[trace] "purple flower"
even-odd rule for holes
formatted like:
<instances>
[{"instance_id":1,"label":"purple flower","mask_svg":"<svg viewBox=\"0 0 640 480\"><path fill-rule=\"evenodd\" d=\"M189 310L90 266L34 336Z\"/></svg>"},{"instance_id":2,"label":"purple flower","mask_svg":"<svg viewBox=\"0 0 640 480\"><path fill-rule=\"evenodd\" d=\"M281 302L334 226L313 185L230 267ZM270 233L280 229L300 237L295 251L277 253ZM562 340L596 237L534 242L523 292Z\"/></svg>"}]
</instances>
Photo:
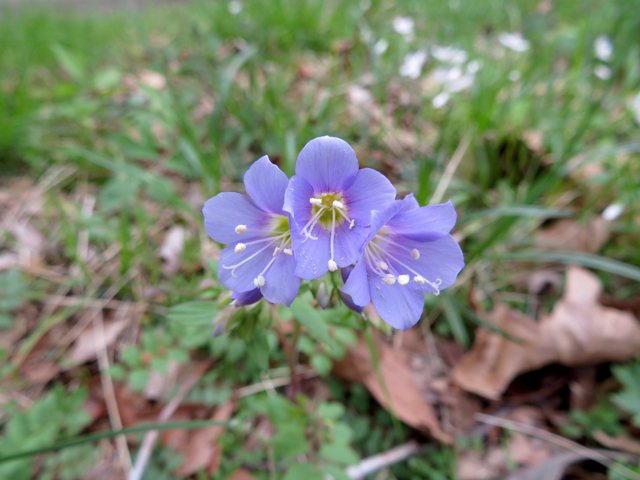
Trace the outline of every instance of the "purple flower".
<instances>
[{"instance_id":1,"label":"purple flower","mask_svg":"<svg viewBox=\"0 0 640 480\"><path fill-rule=\"evenodd\" d=\"M208 200L203 207L205 230L212 239L221 243L230 244L221 252L218 272L219 280L221 284L239 294L257 289L270 302L289 306L298 294L300 279L296 274L289 225L289 216L283 209L284 197L288 182L286 175L265 156L255 162L244 175L245 187L250 199L238 193L230 192L223 192Z\"/></svg>"},{"instance_id":2,"label":"purple flower","mask_svg":"<svg viewBox=\"0 0 640 480\"><path fill-rule=\"evenodd\" d=\"M406 330L418 322L424 307L424 294L429 291L438 295L441 290L452 285L464 265L463 254L458 244L449 233L455 224L457 215L452 203L420 207L412 194L403 200L397 201L383 210L372 211L370 232L361 250L361 255L341 291L350 296L355 305L364 307L372 301L376 311L386 323L399 330Z\"/></svg>"},{"instance_id":3,"label":"purple flower","mask_svg":"<svg viewBox=\"0 0 640 480\"><path fill-rule=\"evenodd\" d=\"M360 254L360 248L368 235L372 208L383 209L395 199L396 190L386 177L377 171L367 168L359 170L358 162L354 151L345 141L338 138L325 136L314 139L307 143L298 156L295 169L296 175L291 178L285 196L284 210L292 215L291 236L296 263L295 275L307 280L322 277L328 270L336 271L338 267L345 267L355 262Z\"/></svg>"},{"instance_id":4,"label":"purple flower","mask_svg":"<svg viewBox=\"0 0 640 480\"><path fill-rule=\"evenodd\" d=\"M263 298L260 288L253 288L255 289L240 293L236 292L232 292L231 299L234 306L238 308L256 303Z\"/></svg>"}]
</instances>

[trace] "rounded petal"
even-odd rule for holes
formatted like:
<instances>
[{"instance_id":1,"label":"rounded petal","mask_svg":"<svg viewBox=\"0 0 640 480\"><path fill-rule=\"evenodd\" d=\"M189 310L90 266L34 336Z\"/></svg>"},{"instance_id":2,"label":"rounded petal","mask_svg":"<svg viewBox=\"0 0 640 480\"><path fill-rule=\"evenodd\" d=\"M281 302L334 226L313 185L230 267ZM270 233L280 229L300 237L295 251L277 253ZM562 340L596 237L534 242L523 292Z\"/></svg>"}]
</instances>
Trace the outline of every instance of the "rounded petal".
<instances>
[{"instance_id":1,"label":"rounded petal","mask_svg":"<svg viewBox=\"0 0 640 480\"><path fill-rule=\"evenodd\" d=\"M450 201L444 204L431 205L407 211L403 210L396 215L387 222L387 226L399 235L409 239L420 241L433 241L448 235L455 225L457 218L457 212Z\"/></svg>"},{"instance_id":2,"label":"rounded petal","mask_svg":"<svg viewBox=\"0 0 640 480\"><path fill-rule=\"evenodd\" d=\"M295 175L289 180L287 188L285 192L283 210L291 215L300 226L301 230L311 217L312 211L312 206L308 200L314 196L313 188L310 183L306 181L303 177Z\"/></svg>"},{"instance_id":3,"label":"rounded petal","mask_svg":"<svg viewBox=\"0 0 640 480\"><path fill-rule=\"evenodd\" d=\"M325 136L316 138L307 143L298 155L295 170L296 175L300 175L310 183L316 193L340 191L345 190L353 183L358 172L358 163L355 152L348 143L341 139L334 137Z\"/></svg>"},{"instance_id":4,"label":"rounded petal","mask_svg":"<svg viewBox=\"0 0 640 480\"><path fill-rule=\"evenodd\" d=\"M366 266L363 255L361 255L355 267L352 268L344 285L340 290L344 294L348 295L356 306L363 307L367 306L371 301L371 297L369 289L369 280L367 275Z\"/></svg>"},{"instance_id":5,"label":"rounded petal","mask_svg":"<svg viewBox=\"0 0 640 480\"><path fill-rule=\"evenodd\" d=\"M418 322L422 314L424 307L424 292L416 288L412 285L401 285L397 282L392 285L388 285L382 281L382 278L374 274L370 274L370 291L374 308L383 320L394 328L402 330L407 330Z\"/></svg>"},{"instance_id":6,"label":"rounded petal","mask_svg":"<svg viewBox=\"0 0 640 480\"><path fill-rule=\"evenodd\" d=\"M271 242L270 239L264 242L246 246L245 250L240 253L235 253L235 244L230 245L223 250L220 255L218 271L218 275L220 283L227 288L239 293L250 291L256 288L254 281L273 258L274 249L278 245L278 241ZM260 238L255 237L246 241L260 240Z\"/></svg>"},{"instance_id":7,"label":"rounded petal","mask_svg":"<svg viewBox=\"0 0 640 480\"><path fill-rule=\"evenodd\" d=\"M275 165L269 160L268 156L265 155L251 165L251 166L244 176L244 182L247 193L256 205L261 209L275 214L284 215L283 208L285 192L288 184L288 180L285 174Z\"/></svg>"},{"instance_id":8,"label":"rounded petal","mask_svg":"<svg viewBox=\"0 0 640 480\"><path fill-rule=\"evenodd\" d=\"M405 201L405 205L401 212L403 212L420 208L420 206L418 202L413 193L408 193L403 200Z\"/></svg>"},{"instance_id":9,"label":"rounded petal","mask_svg":"<svg viewBox=\"0 0 640 480\"><path fill-rule=\"evenodd\" d=\"M265 279L265 284L259 289L267 301L274 303L290 306L297 295L300 287L301 279L295 275L295 270L296 266L294 258L283 253L280 253L264 275Z\"/></svg>"},{"instance_id":10,"label":"rounded petal","mask_svg":"<svg viewBox=\"0 0 640 480\"><path fill-rule=\"evenodd\" d=\"M404 239L396 235L393 240L407 249L393 248L387 250L397 261L390 260L392 268L399 274L409 274L412 280L417 273L430 282L435 283L440 279L439 290L442 290L452 285L465 264L461 248L452 236L448 235L432 242L420 242ZM421 285L415 284L415 288L428 292L435 292L434 288L427 283ZM419 258L412 257L411 252L414 248L420 253Z\"/></svg>"},{"instance_id":11,"label":"rounded petal","mask_svg":"<svg viewBox=\"0 0 640 480\"><path fill-rule=\"evenodd\" d=\"M317 239L306 238L299 233L302 227L296 224L295 220L290 221L291 231L291 238L293 246L293 251L296 264L295 275L305 280L312 280L323 276L328 270L328 262L330 258L329 244L330 238L330 232L318 226L313 230L313 234Z\"/></svg>"},{"instance_id":12,"label":"rounded petal","mask_svg":"<svg viewBox=\"0 0 640 480\"><path fill-rule=\"evenodd\" d=\"M334 240L334 259L339 267L346 267L354 263L358 258L363 250L363 245L367 239L370 229L367 227L361 227L356 224L353 228L349 228L349 222L343 221L336 226ZM327 249L331 248L328 242ZM329 243L330 241L330 232L329 234Z\"/></svg>"},{"instance_id":13,"label":"rounded petal","mask_svg":"<svg viewBox=\"0 0 640 480\"><path fill-rule=\"evenodd\" d=\"M370 168L363 168L357 174L355 180L345 192L345 199L347 210L351 218L355 220L357 224L368 225L372 209L383 210L394 201L397 193L396 189L384 175Z\"/></svg>"},{"instance_id":14,"label":"rounded petal","mask_svg":"<svg viewBox=\"0 0 640 480\"><path fill-rule=\"evenodd\" d=\"M382 227L386 225L388 221L404 208L405 203L404 200L397 200L388 206L383 210L373 210L371 213L370 228L364 247L372 238L376 236Z\"/></svg>"},{"instance_id":15,"label":"rounded petal","mask_svg":"<svg viewBox=\"0 0 640 480\"><path fill-rule=\"evenodd\" d=\"M233 192L223 192L206 201L202 210L204 217L204 223L207 234L215 241L226 244L234 242L243 241L250 236L254 237L268 227L269 215L254 205L251 201L241 194ZM248 229L242 234L238 234L235 229L239 225L245 225Z\"/></svg>"}]
</instances>

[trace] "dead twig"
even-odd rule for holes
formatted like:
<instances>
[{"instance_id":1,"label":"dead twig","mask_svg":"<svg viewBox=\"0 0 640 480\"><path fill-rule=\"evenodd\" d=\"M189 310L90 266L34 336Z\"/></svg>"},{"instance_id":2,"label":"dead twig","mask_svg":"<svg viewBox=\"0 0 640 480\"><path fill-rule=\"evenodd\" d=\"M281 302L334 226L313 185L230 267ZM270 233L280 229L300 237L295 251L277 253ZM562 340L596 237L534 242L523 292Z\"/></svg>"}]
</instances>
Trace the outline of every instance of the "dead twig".
<instances>
[{"instance_id":1,"label":"dead twig","mask_svg":"<svg viewBox=\"0 0 640 480\"><path fill-rule=\"evenodd\" d=\"M422 451L424 447L413 441L407 443L382 453L374 455L363 460L356 465L347 467L346 473L350 479L357 480L362 479L370 474L383 468L405 460Z\"/></svg>"},{"instance_id":2,"label":"dead twig","mask_svg":"<svg viewBox=\"0 0 640 480\"><path fill-rule=\"evenodd\" d=\"M177 409L191 389L212 365L214 360L203 361L182 386L176 395L163 409L158 417L157 423L166 423ZM141 480L159 433L156 429L146 433L141 446L136 457L135 463L127 478L130 480Z\"/></svg>"},{"instance_id":3,"label":"dead twig","mask_svg":"<svg viewBox=\"0 0 640 480\"><path fill-rule=\"evenodd\" d=\"M446 191L468 147L471 141L472 137L471 133L467 133L460 143L453 156L447 165L443 174L438 184L435 192L431 199L430 204L434 204L440 202Z\"/></svg>"}]
</instances>

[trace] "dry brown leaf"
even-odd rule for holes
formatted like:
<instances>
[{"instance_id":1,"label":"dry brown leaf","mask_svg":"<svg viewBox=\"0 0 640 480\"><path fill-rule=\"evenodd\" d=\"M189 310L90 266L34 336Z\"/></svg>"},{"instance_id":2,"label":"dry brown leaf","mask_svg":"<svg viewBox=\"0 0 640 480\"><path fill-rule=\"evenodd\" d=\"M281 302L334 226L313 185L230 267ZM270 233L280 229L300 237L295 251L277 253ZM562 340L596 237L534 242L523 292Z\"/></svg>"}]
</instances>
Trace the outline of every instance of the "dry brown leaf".
<instances>
[{"instance_id":1,"label":"dry brown leaf","mask_svg":"<svg viewBox=\"0 0 640 480\"><path fill-rule=\"evenodd\" d=\"M175 274L180 269L181 263L181 256L184 249L185 237L185 231L183 227L175 224L166 234L162 245L159 251L159 255L164 261L162 268L163 273L168 275Z\"/></svg>"},{"instance_id":2,"label":"dry brown leaf","mask_svg":"<svg viewBox=\"0 0 640 480\"><path fill-rule=\"evenodd\" d=\"M460 480L484 480L496 478L501 478L507 471L506 465L507 455L501 447L490 447L486 453L470 450L463 451L458 455L457 462L457 475Z\"/></svg>"},{"instance_id":3,"label":"dry brown leaf","mask_svg":"<svg viewBox=\"0 0 640 480\"><path fill-rule=\"evenodd\" d=\"M96 342L100 342L98 346L100 350L110 346L114 343L118 336L127 325L127 320L118 320L120 321L105 322L104 327L104 338L95 338L94 328L90 327L85 329L75 342L68 357L74 365L79 365L97 358Z\"/></svg>"},{"instance_id":4,"label":"dry brown leaf","mask_svg":"<svg viewBox=\"0 0 640 480\"><path fill-rule=\"evenodd\" d=\"M256 477L255 477L248 472L249 471L242 469L240 469L235 471L229 476L227 480L256 480Z\"/></svg>"},{"instance_id":5,"label":"dry brown leaf","mask_svg":"<svg viewBox=\"0 0 640 480\"><path fill-rule=\"evenodd\" d=\"M640 440L631 437L627 435L623 435L614 437L610 436L599 430L593 433L593 436L599 443L608 448L619 450L632 454L640 456Z\"/></svg>"},{"instance_id":6,"label":"dry brown leaf","mask_svg":"<svg viewBox=\"0 0 640 480\"><path fill-rule=\"evenodd\" d=\"M410 369L404 352L395 349L379 341L378 345L379 367L391 401L393 411L401 421L444 442L448 443L452 441L451 437L441 430L438 421L434 408L427 402ZM387 396L379 381L375 370L371 362L369 351L363 339L354 347L349 349L345 358L334 365L334 374L351 381L362 382L381 405L388 407Z\"/></svg>"},{"instance_id":7,"label":"dry brown leaf","mask_svg":"<svg viewBox=\"0 0 640 480\"><path fill-rule=\"evenodd\" d=\"M214 426L193 431L186 442L184 442L179 450L184 456L183 464L173 473L180 477L187 477L195 473L201 469L207 470L209 475L213 475L218 466L221 453L221 447L218 443L218 438L225 432L225 427L221 426ZM230 419L236 408L235 402L227 402L217 408L211 420L218 421L226 421Z\"/></svg>"},{"instance_id":8,"label":"dry brown leaf","mask_svg":"<svg viewBox=\"0 0 640 480\"><path fill-rule=\"evenodd\" d=\"M591 253L597 253L605 244L608 241L610 234L608 227L609 222L600 216L594 218L589 222L585 224L581 224L572 219L563 219L558 221L548 228L538 231L535 236L538 245L546 250L561 251L577 251Z\"/></svg>"},{"instance_id":9,"label":"dry brown leaf","mask_svg":"<svg viewBox=\"0 0 640 480\"><path fill-rule=\"evenodd\" d=\"M499 328L522 342L518 343L484 329L479 329L474 346L454 371L454 378L457 384L469 391L491 399L498 399L515 376L554 363L570 366L597 364L602 362L623 361L636 354L640 349L640 322L630 313L602 306L598 300L601 293L601 285L597 277L587 270L577 267L569 267L567 274L566 292L548 316L544 316L539 323L519 312L499 303L488 317Z\"/></svg>"},{"instance_id":10,"label":"dry brown leaf","mask_svg":"<svg viewBox=\"0 0 640 480\"><path fill-rule=\"evenodd\" d=\"M534 467L541 464L547 460L552 452L551 445L542 439L516 432L513 432L509 439L508 446L508 451L511 459L521 465L529 467ZM521 406L515 410L509 415L510 419L523 424L539 428L543 426L543 416L540 410L531 406Z\"/></svg>"}]
</instances>

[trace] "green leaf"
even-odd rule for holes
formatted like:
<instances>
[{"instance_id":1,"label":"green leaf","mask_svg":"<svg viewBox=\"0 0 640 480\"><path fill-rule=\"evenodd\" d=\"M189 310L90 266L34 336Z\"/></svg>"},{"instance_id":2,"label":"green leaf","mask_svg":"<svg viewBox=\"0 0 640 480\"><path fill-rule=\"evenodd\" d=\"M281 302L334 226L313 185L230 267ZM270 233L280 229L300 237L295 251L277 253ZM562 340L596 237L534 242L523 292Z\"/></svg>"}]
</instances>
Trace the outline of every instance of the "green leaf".
<instances>
[{"instance_id":1,"label":"green leaf","mask_svg":"<svg viewBox=\"0 0 640 480\"><path fill-rule=\"evenodd\" d=\"M323 444L319 453L321 458L338 463L350 465L358 463L359 457L357 453L350 446L342 444L333 443L331 444Z\"/></svg>"},{"instance_id":2,"label":"green leaf","mask_svg":"<svg viewBox=\"0 0 640 480\"><path fill-rule=\"evenodd\" d=\"M337 466L333 465L326 464L321 467L323 471L335 480L349 480L352 478L347 475L343 469ZM325 480L330 480L329 478Z\"/></svg>"},{"instance_id":3,"label":"green leaf","mask_svg":"<svg viewBox=\"0 0 640 480\"><path fill-rule=\"evenodd\" d=\"M139 369L133 371L130 376L129 382L132 388L138 391L143 391L145 388L149 377L149 373L147 370Z\"/></svg>"},{"instance_id":4,"label":"green leaf","mask_svg":"<svg viewBox=\"0 0 640 480\"><path fill-rule=\"evenodd\" d=\"M309 304L310 296L306 295L297 298L291 305L291 311L298 322L307 328L309 332L327 344L331 344L332 341L329 335L327 327L323 319L315 309Z\"/></svg>"},{"instance_id":5,"label":"green leaf","mask_svg":"<svg viewBox=\"0 0 640 480\"><path fill-rule=\"evenodd\" d=\"M285 476L283 480L324 480L322 473L314 466L311 464L295 464L290 467Z\"/></svg>"},{"instance_id":6,"label":"green leaf","mask_svg":"<svg viewBox=\"0 0 640 480\"><path fill-rule=\"evenodd\" d=\"M633 415L633 425L640 427L640 362L633 362L628 364L612 367L612 371L623 387L620 392L612 396L613 400L619 407Z\"/></svg>"},{"instance_id":7,"label":"green leaf","mask_svg":"<svg viewBox=\"0 0 640 480\"><path fill-rule=\"evenodd\" d=\"M50 47L51 50L59 65L71 76L77 81L84 79L85 75L85 69L78 57L70 52L61 45L55 44Z\"/></svg>"},{"instance_id":8,"label":"green leaf","mask_svg":"<svg viewBox=\"0 0 640 480\"><path fill-rule=\"evenodd\" d=\"M316 354L311 357L310 362L311 366L317 371L319 375L324 376L328 375L331 371L333 364L331 359L325 355L321 354Z\"/></svg>"},{"instance_id":9,"label":"green leaf","mask_svg":"<svg viewBox=\"0 0 640 480\"><path fill-rule=\"evenodd\" d=\"M215 302L211 301L194 301L181 304L170 308L167 314L168 319L185 325L194 326L207 325L211 323L215 315L216 315Z\"/></svg>"},{"instance_id":10,"label":"green leaf","mask_svg":"<svg viewBox=\"0 0 640 480\"><path fill-rule=\"evenodd\" d=\"M442 304L453 335L459 344L460 343L464 348L468 347L470 342L469 335L459 312L453 303L448 293L445 292L441 297Z\"/></svg>"},{"instance_id":11,"label":"green leaf","mask_svg":"<svg viewBox=\"0 0 640 480\"><path fill-rule=\"evenodd\" d=\"M344 407L341 403L335 402L324 402L319 405L318 412L320 416L327 418L336 419L343 415L345 411Z\"/></svg>"},{"instance_id":12,"label":"green leaf","mask_svg":"<svg viewBox=\"0 0 640 480\"><path fill-rule=\"evenodd\" d=\"M276 451L287 456L295 457L309 452L310 448L309 444L305 436L305 425L302 423L290 423L279 426L277 432L272 439L272 443Z\"/></svg>"},{"instance_id":13,"label":"green leaf","mask_svg":"<svg viewBox=\"0 0 640 480\"><path fill-rule=\"evenodd\" d=\"M248 345L248 349L250 354L253 358L260 369L264 370L268 369L269 363L269 345L267 341L266 335L262 334L252 336Z\"/></svg>"}]
</instances>

